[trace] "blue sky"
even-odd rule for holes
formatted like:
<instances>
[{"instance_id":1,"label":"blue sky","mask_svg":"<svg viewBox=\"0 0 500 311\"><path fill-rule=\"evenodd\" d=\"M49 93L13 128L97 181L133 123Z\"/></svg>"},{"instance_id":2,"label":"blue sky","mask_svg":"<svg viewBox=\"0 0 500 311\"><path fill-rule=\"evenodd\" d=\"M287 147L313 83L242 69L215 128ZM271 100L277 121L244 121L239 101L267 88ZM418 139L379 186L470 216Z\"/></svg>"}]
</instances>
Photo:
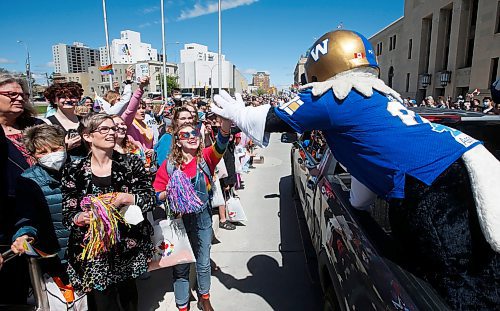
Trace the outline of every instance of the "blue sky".
<instances>
[{"instance_id":1,"label":"blue sky","mask_svg":"<svg viewBox=\"0 0 500 311\"><path fill-rule=\"evenodd\" d=\"M279 87L293 82L293 70L298 59L319 36L343 23L344 28L358 31L369 37L404 14L404 0L369 1L365 0L318 0L314 1L284 0L224 0L222 18L222 48L226 58L235 64L242 72L267 71L271 74L271 83ZM33 72L38 76L44 73L53 71L51 48L53 44L80 41L93 48L105 45L101 0L27 0L23 1L2 1L3 16L0 20L2 43L0 47L0 66L9 70L24 71L25 49L15 40L23 40L29 47ZM194 42L207 45L211 51L217 52L217 0L165 0L166 20L166 41L186 43ZM121 30L129 29L141 32L143 42L151 43L154 47L161 51L160 0L107 0L108 22L110 39L118 38ZM168 61L178 62L180 45L167 44Z\"/></svg>"}]
</instances>

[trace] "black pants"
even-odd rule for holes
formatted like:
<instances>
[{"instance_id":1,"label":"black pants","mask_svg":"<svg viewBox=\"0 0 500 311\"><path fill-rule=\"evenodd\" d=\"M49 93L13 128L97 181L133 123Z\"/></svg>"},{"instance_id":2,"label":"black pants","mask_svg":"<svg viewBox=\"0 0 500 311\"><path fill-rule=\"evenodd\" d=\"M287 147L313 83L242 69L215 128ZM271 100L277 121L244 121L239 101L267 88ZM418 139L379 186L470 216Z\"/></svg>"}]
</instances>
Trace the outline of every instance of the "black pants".
<instances>
[{"instance_id":1,"label":"black pants","mask_svg":"<svg viewBox=\"0 0 500 311\"><path fill-rule=\"evenodd\" d=\"M500 255L492 250L482 234L479 224L475 205L467 171L461 159L455 162L429 186L411 177L407 178L405 189L405 199L390 201L390 219L393 235L399 242L401 248L406 255L408 269L429 282L448 303L453 310L495 310L500 304Z\"/></svg>"},{"instance_id":2,"label":"black pants","mask_svg":"<svg viewBox=\"0 0 500 311\"><path fill-rule=\"evenodd\" d=\"M101 291L94 289L87 295L88 301L89 311L136 311L138 308L138 296L135 278L115 284L111 285L103 291Z\"/></svg>"}]
</instances>

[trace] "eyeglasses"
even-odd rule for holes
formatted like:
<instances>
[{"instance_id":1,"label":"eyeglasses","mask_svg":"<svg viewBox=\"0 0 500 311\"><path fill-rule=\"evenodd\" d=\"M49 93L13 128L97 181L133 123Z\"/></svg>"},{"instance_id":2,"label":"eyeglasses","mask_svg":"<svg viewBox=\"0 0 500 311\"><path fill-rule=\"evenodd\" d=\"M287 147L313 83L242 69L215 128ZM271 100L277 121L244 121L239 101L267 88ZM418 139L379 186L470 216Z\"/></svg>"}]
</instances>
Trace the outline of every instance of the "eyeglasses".
<instances>
[{"instance_id":1,"label":"eyeglasses","mask_svg":"<svg viewBox=\"0 0 500 311\"><path fill-rule=\"evenodd\" d=\"M197 129L193 130L189 132L186 132L182 131L178 133L178 139L182 140L186 140L190 138L190 137L199 138L200 134L200 131Z\"/></svg>"},{"instance_id":2,"label":"eyeglasses","mask_svg":"<svg viewBox=\"0 0 500 311\"><path fill-rule=\"evenodd\" d=\"M115 131L122 133L126 133L127 131L127 127L125 126L116 126L117 130Z\"/></svg>"},{"instance_id":3,"label":"eyeglasses","mask_svg":"<svg viewBox=\"0 0 500 311\"><path fill-rule=\"evenodd\" d=\"M99 126L98 128L90 132L98 132L102 135L108 134L110 130L114 130L112 131L116 132L120 129L116 126L111 127L107 126Z\"/></svg>"},{"instance_id":4,"label":"eyeglasses","mask_svg":"<svg viewBox=\"0 0 500 311\"><path fill-rule=\"evenodd\" d=\"M19 96L21 96L23 100L29 98L29 93L24 93L8 91L0 91L0 95L6 96L7 97L12 101L16 100Z\"/></svg>"}]
</instances>

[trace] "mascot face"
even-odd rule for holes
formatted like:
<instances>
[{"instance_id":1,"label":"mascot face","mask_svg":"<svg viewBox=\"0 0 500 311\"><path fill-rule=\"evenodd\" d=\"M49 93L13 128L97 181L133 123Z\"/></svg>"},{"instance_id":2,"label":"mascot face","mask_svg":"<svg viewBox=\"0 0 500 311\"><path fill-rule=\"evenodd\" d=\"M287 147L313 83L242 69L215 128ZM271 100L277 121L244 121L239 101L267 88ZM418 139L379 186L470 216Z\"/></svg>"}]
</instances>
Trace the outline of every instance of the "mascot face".
<instances>
[{"instance_id":1,"label":"mascot face","mask_svg":"<svg viewBox=\"0 0 500 311\"><path fill-rule=\"evenodd\" d=\"M374 49L369 41L363 36L357 32L345 30L336 30L325 34L314 43L309 52L305 66L305 72L307 83L325 81L339 73L361 67L368 67L379 68L376 58Z\"/></svg>"}]
</instances>

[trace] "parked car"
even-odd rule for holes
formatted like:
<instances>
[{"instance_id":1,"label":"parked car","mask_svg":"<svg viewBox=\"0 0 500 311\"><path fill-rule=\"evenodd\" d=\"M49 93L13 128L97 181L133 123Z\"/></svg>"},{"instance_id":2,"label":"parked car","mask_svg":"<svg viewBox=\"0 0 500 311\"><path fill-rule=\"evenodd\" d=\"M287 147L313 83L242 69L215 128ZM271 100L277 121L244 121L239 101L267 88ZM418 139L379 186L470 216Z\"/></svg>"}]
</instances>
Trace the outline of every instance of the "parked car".
<instances>
[{"instance_id":1,"label":"parked car","mask_svg":"<svg viewBox=\"0 0 500 311\"><path fill-rule=\"evenodd\" d=\"M429 284L407 271L399 263L402 257L392 238L388 215L388 204L382 200L377 200L370 212L353 209L349 202L351 176L344 166L338 162L328 148L320 131L305 132L297 139L295 134L284 133L281 142L294 142L291 151L291 166L294 190L303 210L309 233L317 258L319 276L324 295L324 310L449 310L445 302ZM500 160L500 117L464 111L426 108L414 108L419 114L433 122L448 125L460 130L484 142L485 146Z\"/></svg>"}]
</instances>

